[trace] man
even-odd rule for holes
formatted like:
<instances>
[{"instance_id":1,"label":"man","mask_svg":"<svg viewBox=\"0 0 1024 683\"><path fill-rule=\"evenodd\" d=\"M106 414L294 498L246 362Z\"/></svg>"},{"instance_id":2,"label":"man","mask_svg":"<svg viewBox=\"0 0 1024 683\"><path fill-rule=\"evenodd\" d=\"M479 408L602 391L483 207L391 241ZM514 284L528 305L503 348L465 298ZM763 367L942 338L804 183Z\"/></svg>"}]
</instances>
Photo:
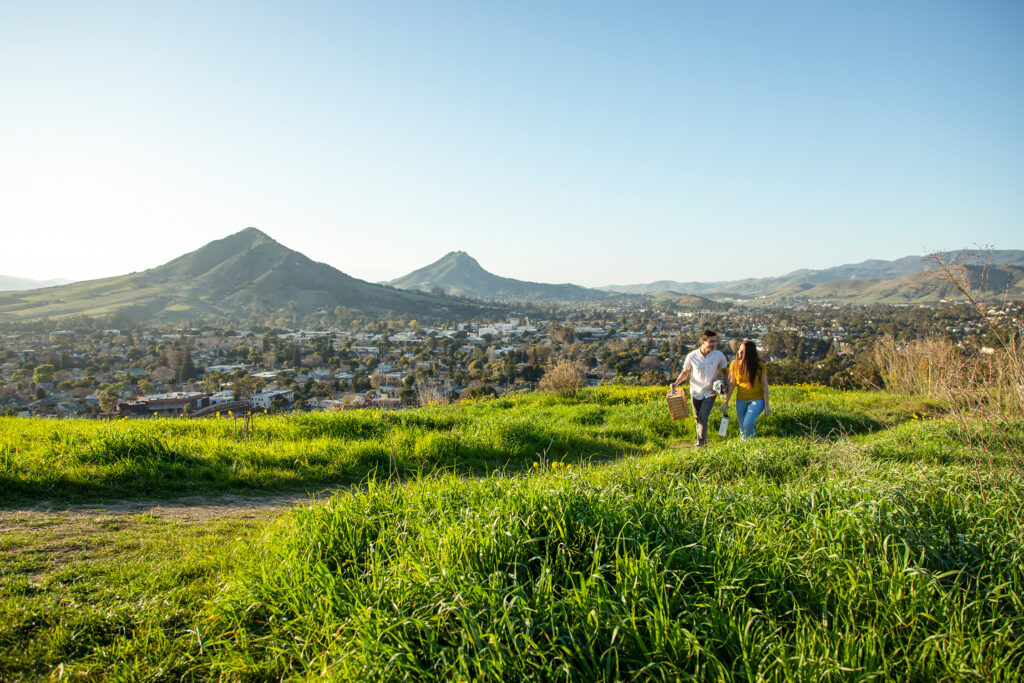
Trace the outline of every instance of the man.
<instances>
[{"instance_id":1,"label":"man","mask_svg":"<svg viewBox=\"0 0 1024 683\"><path fill-rule=\"evenodd\" d=\"M676 380L670 385L670 390L689 378L697 439L697 447L702 447L706 445L708 419L718 394L713 389L714 381L728 369L728 362L724 354L717 350L718 340L717 332L706 330L701 334L701 346L687 355L684 361L682 370Z\"/></svg>"}]
</instances>

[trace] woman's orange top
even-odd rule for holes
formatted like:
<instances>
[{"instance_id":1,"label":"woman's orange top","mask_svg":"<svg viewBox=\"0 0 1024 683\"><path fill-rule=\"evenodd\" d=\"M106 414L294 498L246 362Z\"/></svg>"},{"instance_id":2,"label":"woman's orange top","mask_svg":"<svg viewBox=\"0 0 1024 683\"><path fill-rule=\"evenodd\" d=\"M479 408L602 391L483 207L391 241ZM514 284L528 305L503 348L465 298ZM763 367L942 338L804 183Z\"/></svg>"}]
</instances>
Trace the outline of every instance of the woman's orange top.
<instances>
[{"instance_id":1,"label":"woman's orange top","mask_svg":"<svg viewBox=\"0 0 1024 683\"><path fill-rule=\"evenodd\" d=\"M743 375L741 365L739 360L733 360L728 368L736 387L735 399L747 401L764 398L762 379L764 376L764 364L759 364L757 375L754 379L753 383L748 383Z\"/></svg>"}]
</instances>

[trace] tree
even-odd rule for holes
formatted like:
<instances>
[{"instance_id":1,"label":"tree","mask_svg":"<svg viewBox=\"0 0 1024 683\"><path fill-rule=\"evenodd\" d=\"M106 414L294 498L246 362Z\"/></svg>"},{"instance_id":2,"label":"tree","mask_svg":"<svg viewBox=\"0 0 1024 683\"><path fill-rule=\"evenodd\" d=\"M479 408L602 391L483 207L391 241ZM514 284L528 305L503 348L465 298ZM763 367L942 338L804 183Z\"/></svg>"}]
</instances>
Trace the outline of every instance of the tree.
<instances>
[{"instance_id":1,"label":"tree","mask_svg":"<svg viewBox=\"0 0 1024 683\"><path fill-rule=\"evenodd\" d=\"M101 409L105 412L113 412L118 404L119 393L123 386L118 383L106 385L99 393L98 398Z\"/></svg>"},{"instance_id":2,"label":"tree","mask_svg":"<svg viewBox=\"0 0 1024 683\"><path fill-rule=\"evenodd\" d=\"M243 374L234 378L232 385L232 390L236 399L241 399L249 397L253 394L259 392L262 388L264 384L264 380Z\"/></svg>"},{"instance_id":3,"label":"tree","mask_svg":"<svg viewBox=\"0 0 1024 683\"><path fill-rule=\"evenodd\" d=\"M192 354L191 347L187 347L181 355L181 359L176 371L177 381L181 382L185 382L195 378L199 373L192 359Z\"/></svg>"}]
</instances>

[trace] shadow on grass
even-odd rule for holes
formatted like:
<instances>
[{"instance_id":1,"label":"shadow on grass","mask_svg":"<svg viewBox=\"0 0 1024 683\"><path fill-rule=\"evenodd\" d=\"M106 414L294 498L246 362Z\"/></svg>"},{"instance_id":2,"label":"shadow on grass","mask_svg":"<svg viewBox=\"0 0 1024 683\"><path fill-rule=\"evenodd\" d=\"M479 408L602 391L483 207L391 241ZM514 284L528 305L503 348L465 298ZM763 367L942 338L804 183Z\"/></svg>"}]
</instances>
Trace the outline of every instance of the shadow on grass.
<instances>
[{"instance_id":1,"label":"shadow on grass","mask_svg":"<svg viewBox=\"0 0 1024 683\"><path fill-rule=\"evenodd\" d=\"M186 453L158 437L131 433L107 434L73 451L64 451L49 460L5 464L0 470L0 509L46 500L58 503L88 502L118 499L166 499L190 495L295 493L328 487L357 485L372 481L398 481L443 471L471 477L498 472L514 473L525 471L541 460L580 464L594 460L607 461L642 452L649 440L638 430L597 428L592 435L579 430L564 431L524 420L482 425L478 429L458 430L452 420L402 420L410 426L374 426L382 420L340 420L334 426L327 420L303 420L303 427L310 427L317 438L326 433L351 435L347 439L329 438L302 442L303 448L275 451L273 444L217 446L200 453Z\"/></svg>"},{"instance_id":2,"label":"shadow on grass","mask_svg":"<svg viewBox=\"0 0 1024 683\"><path fill-rule=\"evenodd\" d=\"M796 437L806 437L810 436L828 439L871 433L885 429L889 426L877 417L866 413L846 410L841 413L827 406L808 404L788 407L783 411L773 411L769 416L760 418L757 423L757 436Z\"/></svg>"}]
</instances>

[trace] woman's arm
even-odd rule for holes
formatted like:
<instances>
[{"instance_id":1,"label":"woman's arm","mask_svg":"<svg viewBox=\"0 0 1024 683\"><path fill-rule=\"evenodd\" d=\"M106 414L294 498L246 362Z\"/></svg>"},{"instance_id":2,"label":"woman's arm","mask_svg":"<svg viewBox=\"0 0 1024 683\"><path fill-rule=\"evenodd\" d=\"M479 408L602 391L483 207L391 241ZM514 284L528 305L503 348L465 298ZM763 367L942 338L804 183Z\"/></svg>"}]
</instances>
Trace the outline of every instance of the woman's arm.
<instances>
[{"instance_id":1,"label":"woman's arm","mask_svg":"<svg viewBox=\"0 0 1024 683\"><path fill-rule=\"evenodd\" d=\"M763 391L763 396L764 406L763 415L770 415L769 397L769 383L768 383L766 371L764 371L761 378Z\"/></svg>"}]
</instances>

